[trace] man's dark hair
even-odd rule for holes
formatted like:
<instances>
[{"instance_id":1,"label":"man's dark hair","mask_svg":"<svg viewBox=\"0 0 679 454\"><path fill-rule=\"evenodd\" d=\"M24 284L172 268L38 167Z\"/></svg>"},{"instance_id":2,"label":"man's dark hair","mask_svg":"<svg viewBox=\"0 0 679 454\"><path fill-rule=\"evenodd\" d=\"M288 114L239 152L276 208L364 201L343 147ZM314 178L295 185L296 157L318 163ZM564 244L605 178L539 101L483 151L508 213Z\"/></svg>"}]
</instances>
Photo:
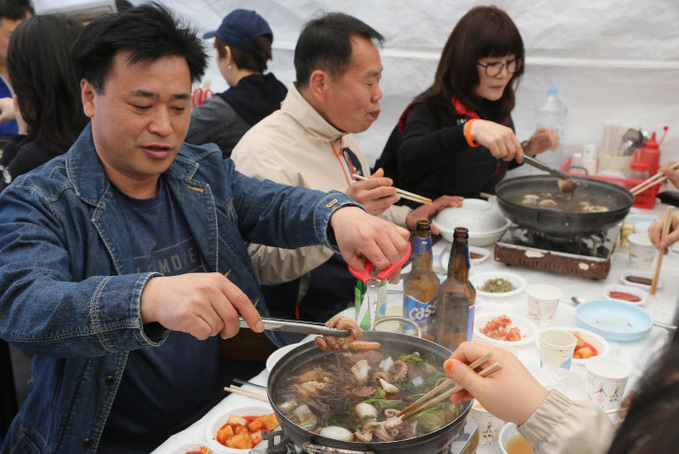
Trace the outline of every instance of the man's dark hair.
<instances>
[{"instance_id":1,"label":"man's dark hair","mask_svg":"<svg viewBox=\"0 0 679 454\"><path fill-rule=\"evenodd\" d=\"M36 141L45 148L56 154L65 153L75 141L82 130L89 120L83 112L79 84L74 76L70 55L70 48L84 27L78 20L58 15L35 15L18 25L10 37L7 59L10 81L17 97L20 112L28 127L28 138Z\"/></svg>"},{"instance_id":2,"label":"man's dark hair","mask_svg":"<svg viewBox=\"0 0 679 454\"><path fill-rule=\"evenodd\" d=\"M328 72L333 79L338 79L343 75L351 60L352 52L352 37L358 36L371 41L376 39L381 45L384 41L384 37L374 29L358 19L346 14L334 12L308 22L301 31L294 53L294 64L296 71L296 80L298 89L308 85L312 72L318 69Z\"/></svg>"},{"instance_id":3,"label":"man's dark hair","mask_svg":"<svg viewBox=\"0 0 679 454\"><path fill-rule=\"evenodd\" d=\"M0 18L5 18L11 20L18 20L23 19L30 15L35 15L34 10L30 0L0 0Z\"/></svg>"},{"instance_id":4,"label":"man's dark hair","mask_svg":"<svg viewBox=\"0 0 679 454\"><path fill-rule=\"evenodd\" d=\"M114 57L121 51L132 52L127 63L134 64L145 61L152 62L165 57L179 56L185 59L188 65L192 82L197 82L203 77L207 64L207 55L200 40L193 29L180 22L169 9L155 2L151 2L118 13L100 17L91 22L83 31L80 37L73 46L72 53L76 76L79 80L86 79L98 93L102 92L106 77L112 69Z\"/></svg>"}]
</instances>

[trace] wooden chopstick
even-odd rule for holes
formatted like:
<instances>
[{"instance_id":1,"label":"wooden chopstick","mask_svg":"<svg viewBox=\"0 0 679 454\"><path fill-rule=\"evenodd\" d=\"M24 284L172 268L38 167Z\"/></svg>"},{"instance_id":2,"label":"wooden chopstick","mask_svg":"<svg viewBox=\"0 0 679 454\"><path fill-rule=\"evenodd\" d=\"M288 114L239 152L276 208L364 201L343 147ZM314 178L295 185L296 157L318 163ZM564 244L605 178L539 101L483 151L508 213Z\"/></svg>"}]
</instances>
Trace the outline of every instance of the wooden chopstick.
<instances>
[{"instance_id":1,"label":"wooden chopstick","mask_svg":"<svg viewBox=\"0 0 679 454\"><path fill-rule=\"evenodd\" d=\"M664 254L664 249L658 248L654 273L653 277L650 292L651 295L655 295L659 278L660 269L661 267ZM661 239L665 237L669 232L670 227L672 222L672 215L674 210L674 206L669 205L667 208L665 215L665 220L663 226L661 235Z\"/></svg>"},{"instance_id":2,"label":"wooden chopstick","mask_svg":"<svg viewBox=\"0 0 679 454\"><path fill-rule=\"evenodd\" d=\"M464 389L461 385L457 385L452 388L435 397L424 404L401 416L401 420L403 421L437 404L443 400L450 397L453 394ZM478 376L484 377L500 369L501 367L499 362L496 362L479 372Z\"/></svg>"},{"instance_id":3,"label":"wooden chopstick","mask_svg":"<svg viewBox=\"0 0 679 454\"><path fill-rule=\"evenodd\" d=\"M667 178L663 172L659 171L654 175L643 182L632 188L630 190L635 196L642 192L650 188L667 180ZM669 168L675 170L679 170L679 161L678 161Z\"/></svg>"},{"instance_id":4,"label":"wooden chopstick","mask_svg":"<svg viewBox=\"0 0 679 454\"><path fill-rule=\"evenodd\" d=\"M435 395L456 383L450 379L446 379L443 383L433 389L402 410L397 413L397 416L401 416L417 406L421 404L431 397ZM469 367L473 370L477 368L482 365L493 357L493 352L489 352L469 365Z\"/></svg>"},{"instance_id":5,"label":"wooden chopstick","mask_svg":"<svg viewBox=\"0 0 679 454\"><path fill-rule=\"evenodd\" d=\"M257 393L245 390L239 387L232 385L228 387L224 387L224 391L235 393L233 394L238 394L255 399L260 401L270 403L267 397Z\"/></svg>"},{"instance_id":6,"label":"wooden chopstick","mask_svg":"<svg viewBox=\"0 0 679 454\"><path fill-rule=\"evenodd\" d=\"M426 197L421 196L398 188L396 188L396 192L403 198L424 204L431 204L432 200ZM356 174L352 174L353 180L365 180L369 179L369 178Z\"/></svg>"}]
</instances>

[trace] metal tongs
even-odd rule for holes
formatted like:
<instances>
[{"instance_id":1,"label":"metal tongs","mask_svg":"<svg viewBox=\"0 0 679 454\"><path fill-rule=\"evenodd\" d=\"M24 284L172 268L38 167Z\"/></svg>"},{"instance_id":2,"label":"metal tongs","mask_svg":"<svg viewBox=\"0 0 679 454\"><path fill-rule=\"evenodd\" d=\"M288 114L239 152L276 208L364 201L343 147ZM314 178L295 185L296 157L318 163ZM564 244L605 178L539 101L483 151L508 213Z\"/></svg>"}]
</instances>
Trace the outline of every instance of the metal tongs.
<instances>
[{"instance_id":1,"label":"metal tongs","mask_svg":"<svg viewBox=\"0 0 679 454\"><path fill-rule=\"evenodd\" d=\"M410 243L408 243L406 252L396 263L383 270L376 269L373 263L366 259L364 270L359 272L349 265L349 270L352 275L363 282L367 289L365 299L362 303L359 314L357 316L356 321L360 324L369 310L370 330L374 330L377 312L378 294L379 285L402 266L410 256L412 248Z\"/></svg>"},{"instance_id":2,"label":"metal tongs","mask_svg":"<svg viewBox=\"0 0 679 454\"><path fill-rule=\"evenodd\" d=\"M289 332L304 334L309 334L324 335L340 337L346 337L350 335L350 330L329 328L320 323L307 321L299 321L283 319L268 318L262 317L265 329L274 331ZM239 317L240 327L250 329L246 321L241 317Z\"/></svg>"},{"instance_id":3,"label":"metal tongs","mask_svg":"<svg viewBox=\"0 0 679 454\"><path fill-rule=\"evenodd\" d=\"M557 183L560 190L565 194L572 193L578 184L571 176L550 166L535 158L528 155L524 155L524 162L534 167L547 172L559 179Z\"/></svg>"}]
</instances>

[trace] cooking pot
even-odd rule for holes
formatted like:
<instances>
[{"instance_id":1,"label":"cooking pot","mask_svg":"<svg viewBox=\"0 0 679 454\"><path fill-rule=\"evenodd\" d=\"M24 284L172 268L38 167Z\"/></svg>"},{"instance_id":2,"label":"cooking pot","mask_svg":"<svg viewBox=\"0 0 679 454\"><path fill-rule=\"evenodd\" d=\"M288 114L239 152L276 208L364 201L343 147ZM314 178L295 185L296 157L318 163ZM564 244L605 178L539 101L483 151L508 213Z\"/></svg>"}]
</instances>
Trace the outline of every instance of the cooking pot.
<instances>
[{"instance_id":1,"label":"cooking pot","mask_svg":"<svg viewBox=\"0 0 679 454\"><path fill-rule=\"evenodd\" d=\"M537 194L543 192L560 193L556 177L540 175L512 178L501 181L495 188L499 208L508 219L520 226L557 237L563 237L577 235L586 235L605 231L622 221L628 213L634 202L634 197L630 191L607 181L583 177L573 177L577 184L572 197L582 197L593 205L606 206L610 211L598 212L565 212L558 209L522 205L518 202L527 194Z\"/></svg>"},{"instance_id":2,"label":"cooking pot","mask_svg":"<svg viewBox=\"0 0 679 454\"><path fill-rule=\"evenodd\" d=\"M464 427L466 417L471 408L471 401L462 402L458 416L446 425L430 433L408 439L388 442L352 442L338 440L322 436L302 428L283 415L274 402L272 396L277 395L279 384L284 376L288 376L292 369L303 363L312 363L327 355L333 355L337 353L324 351L315 346L315 342L307 342L289 352L276 363L268 378L268 392L269 400L284 433L299 447L303 448L309 444L325 447L342 449L344 452L369 453L411 454L415 452L428 453L437 453L447 448ZM382 348L398 353L411 353L417 351L421 355L432 354L441 365L452 354L449 350L429 340L396 333L370 331L364 332L361 340L376 341L380 342Z\"/></svg>"}]
</instances>

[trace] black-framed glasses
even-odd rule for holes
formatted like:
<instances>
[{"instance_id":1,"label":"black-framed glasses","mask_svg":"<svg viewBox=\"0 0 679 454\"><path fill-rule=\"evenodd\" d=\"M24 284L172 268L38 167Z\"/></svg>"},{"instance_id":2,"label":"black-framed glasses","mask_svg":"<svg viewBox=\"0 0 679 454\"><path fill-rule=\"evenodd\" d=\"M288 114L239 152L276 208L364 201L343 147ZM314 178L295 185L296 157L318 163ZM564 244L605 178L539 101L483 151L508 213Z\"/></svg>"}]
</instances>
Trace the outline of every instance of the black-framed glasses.
<instances>
[{"instance_id":1,"label":"black-framed glasses","mask_svg":"<svg viewBox=\"0 0 679 454\"><path fill-rule=\"evenodd\" d=\"M507 63L500 62L496 62L492 63L484 64L477 62L478 65L484 68L487 76L492 77L496 77L501 74L504 68L506 67L509 74L513 74L520 69L522 61L519 57L514 59L506 62Z\"/></svg>"}]
</instances>

